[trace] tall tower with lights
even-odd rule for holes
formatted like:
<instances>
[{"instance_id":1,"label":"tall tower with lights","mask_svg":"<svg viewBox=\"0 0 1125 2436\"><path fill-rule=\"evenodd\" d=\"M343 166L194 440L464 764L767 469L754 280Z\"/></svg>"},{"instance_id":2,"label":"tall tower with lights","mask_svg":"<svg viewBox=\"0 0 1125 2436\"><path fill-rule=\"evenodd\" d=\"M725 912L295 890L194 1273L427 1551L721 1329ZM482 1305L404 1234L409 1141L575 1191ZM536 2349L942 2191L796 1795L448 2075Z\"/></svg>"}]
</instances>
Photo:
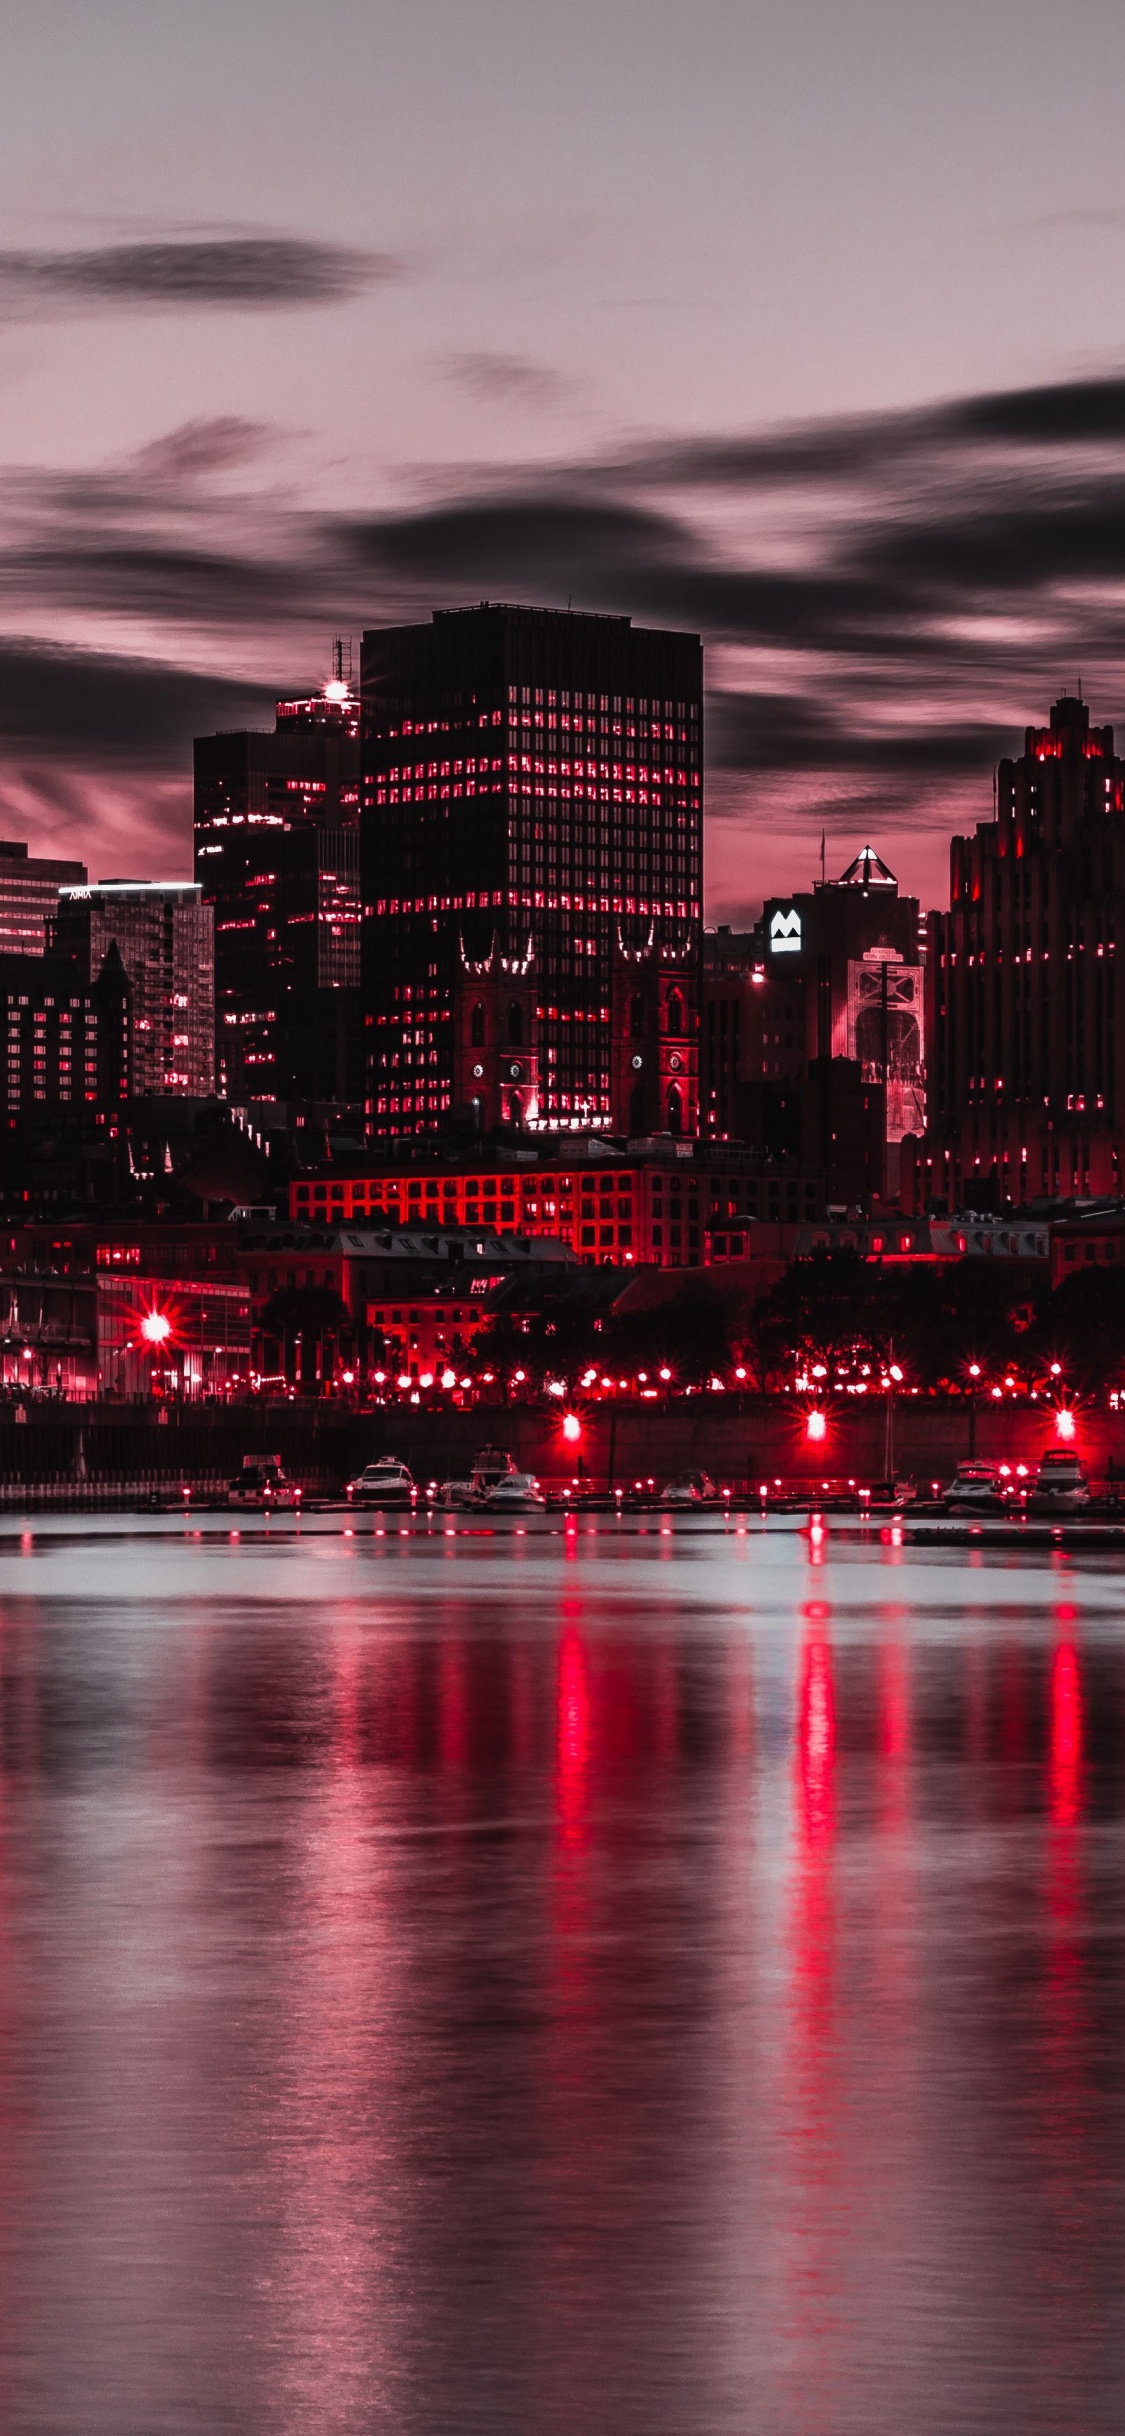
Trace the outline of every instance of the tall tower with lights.
<instances>
[{"instance_id":1,"label":"tall tower with lights","mask_svg":"<svg viewBox=\"0 0 1125 2436\"><path fill-rule=\"evenodd\" d=\"M504 1117L531 1130L627 1132L637 1079L614 1052L615 969L622 956L652 958L657 940L666 941L682 986L684 1042L660 1106L644 1101L655 1130L694 1131L695 982L701 933L703 689L702 642L693 634L635 629L629 619L487 604L434 616L430 624L369 631L362 645L362 852L368 1133L379 1140L434 1131L452 1112L478 1059L466 1059L474 1016L499 990L471 992L473 976L518 976L530 1011L520 1041L511 1042Z\"/></svg>"},{"instance_id":2,"label":"tall tower with lights","mask_svg":"<svg viewBox=\"0 0 1125 2436\"><path fill-rule=\"evenodd\" d=\"M216 1057L218 1090L230 1099L357 1101L362 1094L362 1028L360 1010L359 776L358 705L337 646L333 676L316 695L278 702L274 731L245 731L198 738L195 745L195 874L215 915Z\"/></svg>"},{"instance_id":3,"label":"tall tower with lights","mask_svg":"<svg viewBox=\"0 0 1125 2436\"><path fill-rule=\"evenodd\" d=\"M1081 698L1063 697L1053 705L1048 727L1027 729L1023 755L999 764L996 818L951 841L950 910L930 916L928 1128L916 1165L916 1195L960 1209L1052 1196L1121 1195L1125 1139L1125 765L1115 753L1112 727L1095 728Z\"/></svg>"}]
</instances>

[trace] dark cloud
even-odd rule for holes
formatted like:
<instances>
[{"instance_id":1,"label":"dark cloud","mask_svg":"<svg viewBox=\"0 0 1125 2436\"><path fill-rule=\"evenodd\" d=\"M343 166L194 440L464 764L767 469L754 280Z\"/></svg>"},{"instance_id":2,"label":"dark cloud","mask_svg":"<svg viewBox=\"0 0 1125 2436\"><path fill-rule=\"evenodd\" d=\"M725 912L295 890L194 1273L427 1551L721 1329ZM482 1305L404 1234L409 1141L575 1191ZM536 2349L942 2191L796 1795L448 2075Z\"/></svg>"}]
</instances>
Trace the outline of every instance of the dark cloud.
<instances>
[{"instance_id":1,"label":"dark cloud","mask_svg":"<svg viewBox=\"0 0 1125 2436\"><path fill-rule=\"evenodd\" d=\"M214 629L252 625L268 630L287 615L306 615L314 604L309 569L197 548L123 542L104 546L47 544L31 551L0 552L0 597L34 601L42 607L134 616L171 624L192 624Z\"/></svg>"},{"instance_id":2,"label":"dark cloud","mask_svg":"<svg viewBox=\"0 0 1125 2436\"><path fill-rule=\"evenodd\" d=\"M31 638L0 640L0 760L38 758L76 763L82 770L135 767L186 772L190 767L192 737L223 728L272 725L274 693L260 687L148 660L62 649Z\"/></svg>"},{"instance_id":3,"label":"dark cloud","mask_svg":"<svg viewBox=\"0 0 1125 2436\"><path fill-rule=\"evenodd\" d=\"M145 446L132 458L132 466L147 480L177 483L194 481L236 466L242 466L260 454L274 436L273 426L236 416L195 418Z\"/></svg>"},{"instance_id":4,"label":"dark cloud","mask_svg":"<svg viewBox=\"0 0 1125 2436\"><path fill-rule=\"evenodd\" d=\"M550 408L573 394L574 383L552 369L510 354L481 351L468 351L448 356L443 368L447 377L468 393L486 403L509 402L525 406Z\"/></svg>"},{"instance_id":5,"label":"dark cloud","mask_svg":"<svg viewBox=\"0 0 1125 2436\"><path fill-rule=\"evenodd\" d=\"M0 250L0 316L53 319L91 308L123 310L215 308L286 309L340 302L390 274L397 267L388 256L299 238L230 236L143 241L70 251Z\"/></svg>"},{"instance_id":6,"label":"dark cloud","mask_svg":"<svg viewBox=\"0 0 1125 2436\"><path fill-rule=\"evenodd\" d=\"M272 639L280 669L311 682L329 636L490 597L630 615L639 623L700 629L710 647L712 800L729 836L732 819L815 819L818 803L892 807L900 827L947 829L965 814L987 816L990 768L1080 669L1102 719L1114 718L1125 648L1125 378L1113 375L940 403L915 413L639 452L613 466L573 466L466 480L459 495L394 514L326 515L300 509L241 480L271 433L233 417L186 424L126 463L93 473L15 474L0 484L0 599L19 622L123 620L166 636L190 628L259 660ZM127 771L188 772L191 734L219 725L269 722L271 695L151 661L62 652L20 642L0 648L0 761ZM164 644L168 662L193 654L183 641Z\"/></svg>"},{"instance_id":7,"label":"dark cloud","mask_svg":"<svg viewBox=\"0 0 1125 2436\"><path fill-rule=\"evenodd\" d=\"M490 586L540 582L550 590L574 580L599 583L624 569L679 553L690 541L688 530L674 519L643 508L531 491L523 496L465 501L350 527L354 549L373 567L414 578Z\"/></svg>"},{"instance_id":8,"label":"dark cloud","mask_svg":"<svg viewBox=\"0 0 1125 2436\"><path fill-rule=\"evenodd\" d=\"M1000 725L971 722L877 728L862 727L813 695L746 692L712 692L708 708L708 743L712 768L750 772L835 774L910 782L965 775L987 768L1012 748L1011 731Z\"/></svg>"},{"instance_id":9,"label":"dark cloud","mask_svg":"<svg viewBox=\"0 0 1125 2436\"><path fill-rule=\"evenodd\" d=\"M1077 482L1061 475L1051 488L1041 481L997 483L994 493L966 497L962 510L947 510L939 517L891 522L854 550L853 564L925 601L946 593L968 601L998 595L1014 599L1042 593L1059 583L1097 584L1120 581L1125 572L1125 474L1124 470Z\"/></svg>"},{"instance_id":10,"label":"dark cloud","mask_svg":"<svg viewBox=\"0 0 1125 2436\"><path fill-rule=\"evenodd\" d=\"M660 443L590 469L591 478L615 484L672 487L752 487L782 482L836 482L871 474L900 475L912 462L925 478L987 443L1016 448L1087 445L1125 441L1125 376L1113 374L950 400L931 407L786 426L758 435L705 437L672 446Z\"/></svg>"}]
</instances>

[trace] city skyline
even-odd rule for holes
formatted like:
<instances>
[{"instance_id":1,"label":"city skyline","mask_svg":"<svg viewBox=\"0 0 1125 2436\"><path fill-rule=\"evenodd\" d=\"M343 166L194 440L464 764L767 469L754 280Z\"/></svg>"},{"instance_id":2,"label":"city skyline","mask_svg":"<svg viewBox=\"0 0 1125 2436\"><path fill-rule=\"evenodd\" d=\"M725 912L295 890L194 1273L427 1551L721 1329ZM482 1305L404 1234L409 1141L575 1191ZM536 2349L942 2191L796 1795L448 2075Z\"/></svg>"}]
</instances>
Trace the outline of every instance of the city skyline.
<instances>
[{"instance_id":1,"label":"city skyline","mask_svg":"<svg viewBox=\"0 0 1125 2436\"><path fill-rule=\"evenodd\" d=\"M455 11L437 0L400 22L350 6L206 8L191 26L123 0L89 18L62 0L12 26L0 191L0 829L99 870L169 878L189 871L192 735L269 722L274 697L308 689L333 636L497 597L702 630L709 653L707 917L740 920L763 895L813 878L822 826L841 865L871 837L926 904L945 903L945 836L988 814L994 764L1017 749L1027 707L1083 680L1105 720L1125 716L1117 569L1125 389L1106 303L1125 230L1125 190L1112 153L1085 140L1090 96L1119 82L1125 35L1113 14L1085 0L1058 45L1044 9L942 10L915 28L887 6L807 7L781 22L731 3L529 16L498 0ZM1049 40L1051 144L1032 143Z\"/></svg>"}]
</instances>

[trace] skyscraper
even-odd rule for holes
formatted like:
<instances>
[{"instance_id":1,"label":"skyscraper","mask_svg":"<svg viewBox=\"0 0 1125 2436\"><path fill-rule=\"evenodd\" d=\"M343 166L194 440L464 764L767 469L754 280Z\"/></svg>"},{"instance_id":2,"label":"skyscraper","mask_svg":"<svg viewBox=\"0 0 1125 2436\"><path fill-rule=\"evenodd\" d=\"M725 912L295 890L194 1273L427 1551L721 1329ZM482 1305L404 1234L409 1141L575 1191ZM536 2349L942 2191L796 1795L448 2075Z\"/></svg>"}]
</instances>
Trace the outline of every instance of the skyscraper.
<instances>
[{"instance_id":1,"label":"skyscraper","mask_svg":"<svg viewBox=\"0 0 1125 2436\"><path fill-rule=\"evenodd\" d=\"M786 1087L809 1078L831 1097L853 1088L840 1069L842 1060L858 1068L857 1082L884 1091L885 1157L878 1189L898 1192L900 1141L920 1131L924 1118L924 977L918 899L900 895L896 876L869 845L853 858L838 879L818 881L812 890L767 900L755 932L736 941L730 934L710 934L706 942L702 1033L704 1130L720 1136L729 1131L751 1141L770 1138L771 1109L796 1100Z\"/></svg>"},{"instance_id":2,"label":"skyscraper","mask_svg":"<svg viewBox=\"0 0 1125 2436\"><path fill-rule=\"evenodd\" d=\"M1125 893L1125 766L1115 754L1113 728L1092 728L1086 703L1066 696L1053 705L1047 728L1027 728L1023 755L998 766L996 818L951 841L950 911L930 916L928 1130L917 1171L916 1194L958 1208L1051 1195L1119 1194L1125 1145L1125 1077L1119 1059L1125 1036Z\"/></svg>"},{"instance_id":3,"label":"skyscraper","mask_svg":"<svg viewBox=\"0 0 1125 2436\"><path fill-rule=\"evenodd\" d=\"M57 913L60 886L85 884L88 870L80 861L31 857L25 844L0 839L0 953L42 955L48 946L47 927Z\"/></svg>"},{"instance_id":4,"label":"skyscraper","mask_svg":"<svg viewBox=\"0 0 1125 2436\"><path fill-rule=\"evenodd\" d=\"M70 956L47 954L0 956L0 1004L5 1009L6 1057L0 1099L4 1130L15 1133L68 1107L75 1111L98 1104L101 1078L97 993L90 988Z\"/></svg>"},{"instance_id":5,"label":"skyscraper","mask_svg":"<svg viewBox=\"0 0 1125 2436\"><path fill-rule=\"evenodd\" d=\"M131 1088L135 1095L171 1093L205 1097L214 1090L214 982L213 915L195 882L114 881L61 890L55 936L60 954L72 957L91 986L97 983L115 946L128 981L131 1001Z\"/></svg>"},{"instance_id":6,"label":"skyscraper","mask_svg":"<svg viewBox=\"0 0 1125 2436\"><path fill-rule=\"evenodd\" d=\"M430 624L367 632L362 647L362 847L368 1131L381 1138L435 1129L473 1078L472 1022L484 1025L505 973L518 985L496 1019L518 1028L506 1045L520 1073L503 1106L507 1119L534 1129L625 1130L647 1055L664 1079L663 1106L648 1113L670 1131L694 1130L694 978L700 933L702 834L702 647L697 635L633 629L630 620L488 604L434 616ZM691 1002L675 1001L685 1034L670 1054L635 1045L636 1069L614 1057L614 973L626 958L634 970L630 1002L643 996L637 974L666 962L691 976Z\"/></svg>"},{"instance_id":7,"label":"skyscraper","mask_svg":"<svg viewBox=\"0 0 1125 2436\"><path fill-rule=\"evenodd\" d=\"M227 1098L353 1100L362 1095L362 1031L359 1000L360 946L358 704L341 672L338 653L337 674L316 696L277 702L275 731L239 731L195 740L195 872L215 915L218 1083Z\"/></svg>"}]
</instances>

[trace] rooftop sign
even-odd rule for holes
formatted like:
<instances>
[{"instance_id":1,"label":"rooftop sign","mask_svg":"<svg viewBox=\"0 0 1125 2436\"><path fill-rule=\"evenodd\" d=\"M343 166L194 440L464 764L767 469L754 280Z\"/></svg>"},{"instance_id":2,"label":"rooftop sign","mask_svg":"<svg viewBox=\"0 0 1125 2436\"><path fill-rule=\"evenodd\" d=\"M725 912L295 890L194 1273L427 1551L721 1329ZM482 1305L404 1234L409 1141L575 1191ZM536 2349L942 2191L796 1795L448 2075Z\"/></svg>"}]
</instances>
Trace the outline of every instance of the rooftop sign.
<instances>
[{"instance_id":1,"label":"rooftop sign","mask_svg":"<svg viewBox=\"0 0 1125 2436\"><path fill-rule=\"evenodd\" d=\"M802 949L802 929L800 915L794 907L786 911L779 908L773 914L770 921L769 944L771 953L800 953Z\"/></svg>"}]
</instances>

